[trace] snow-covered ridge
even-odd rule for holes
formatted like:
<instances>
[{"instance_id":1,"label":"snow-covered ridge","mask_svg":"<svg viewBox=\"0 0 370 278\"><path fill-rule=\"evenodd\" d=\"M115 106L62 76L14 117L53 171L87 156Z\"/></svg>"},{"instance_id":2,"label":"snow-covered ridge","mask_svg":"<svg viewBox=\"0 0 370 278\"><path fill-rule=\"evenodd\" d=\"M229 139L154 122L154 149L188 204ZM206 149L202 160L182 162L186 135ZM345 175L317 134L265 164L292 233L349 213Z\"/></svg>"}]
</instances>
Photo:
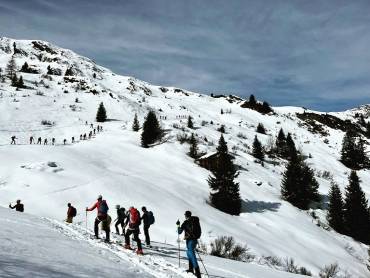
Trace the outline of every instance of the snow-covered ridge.
<instances>
[{"instance_id":1,"label":"snow-covered ridge","mask_svg":"<svg viewBox=\"0 0 370 278\"><path fill-rule=\"evenodd\" d=\"M84 221L84 208L92 203L99 193L109 202L112 216L115 203L127 207L133 204L138 207L145 205L155 213L157 222L152 228L153 240L174 244L177 238L173 225L187 208L200 217L204 231L202 241L209 242L219 235L232 235L240 243L246 243L257 259L263 256L293 257L298 265L306 267L315 274L325 265L337 262L343 270L347 270L355 277L366 277L368 273L365 266L367 247L349 238L317 226L316 221L306 212L298 210L280 198L281 173L285 170L285 161L277 160L264 166L254 163L250 150L258 123L263 123L268 135L256 134L265 146L272 142L281 127L286 132L291 132L297 145L306 155L311 154L307 161L316 171L322 195L326 197L330 182L321 175L328 170L343 190L347 183L348 169L338 161L343 131L324 126L328 134L324 138L321 134L311 133L295 113L308 113L327 114L296 107L273 107L275 115L263 115L253 110L240 108L241 101L224 97L216 98L177 88L156 86L130 77L118 75L73 52L41 41L19 40L0 38L0 67L3 71L13 54L18 71L25 62L41 71L36 74L19 72L28 88L18 90L10 85L10 81L0 82L0 157L7 162L0 165L0 204L5 205L19 197L24 201L27 212L38 215L62 220L65 216L67 201L75 204L79 212L76 221ZM243 204L243 213L238 218L226 215L210 207L206 202L209 192L207 181L208 171L198 166L186 154L189 145L178 143L176 135L193 132L197 134L201 151L208 153L214 152L220 134L217 130L223 123L226 128L225 138L242 170L238 178ZM162 126L167 130L166 143L147 149L140 148L140 134L130 131L133 118L137 112L141 124L148 110L153 108L161 119ZM85 122L94 122L99 102L104 102L110 121L104 124L104 132L98 134L90 140L79 140L79 135L92 131ZM347 119L356 123L355 113L368 117L368 108L364 106L357 109L329 114L343 120ZM56 137L56 146L28 145L29 136L48 138ZM370 197L370 175L368 171L359 171L366 196ZM61 69L62 75L46 75L48 66ZM186 118L191 115L197 129L191 130L186 127ZM319 209L314 211L325 224L325 211ZM11 135L16 135L18 146L9 146ZM71 67L75 69L74 76L64 76L65 71ZM47 162L54 162L58 167L49 167ZM48 121L53 125L42 125L41 121ZM76 138L77 143L71 144L71 136ZM64 137L69 141L65 147L62 142ZM89 216L89 226L92 226L93 216ZM13 42L19 51L14 54ZM221 114L221 109L227 113Z\"/></svg>"}]
</instances>

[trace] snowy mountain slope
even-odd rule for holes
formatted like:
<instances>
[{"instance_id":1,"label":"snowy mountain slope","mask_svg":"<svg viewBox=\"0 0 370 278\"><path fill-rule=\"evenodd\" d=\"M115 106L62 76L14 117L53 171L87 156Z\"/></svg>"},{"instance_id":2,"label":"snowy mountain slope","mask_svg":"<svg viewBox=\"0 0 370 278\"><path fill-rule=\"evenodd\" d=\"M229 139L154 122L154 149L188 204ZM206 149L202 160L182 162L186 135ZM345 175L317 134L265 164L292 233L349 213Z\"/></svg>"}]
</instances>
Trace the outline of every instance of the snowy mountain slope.
<instances>
[{"instance_id":1,"label":"snowy mountain slope","mask_svg":"<svg viewBox=\"0 0 370 278\"><path fill-rule=\"evenodd\" d=\"M193 275L187 274L183 271L186 263L184 250L181 250L181 262L182 268L178 268L178 255L176 246L158 243L153 243L153 249L149 249L144 257L138 257L131 251L124 250L120 243L108 245L102 242L90 239L94 235L91 230L86 231L84 227L77 225L70 225L53 220L45 219L0 208L0 223L2 228L0 232L1 237L0 248L1 253L0 262L0 277L115 277L193 277ZM215 273L220 277L266 277L271 278L292 277L301 277L303 276L291 274L252 264L231 261L227 262L223 259L207 256L203 256L210 275ZM117 242L121 237L115 236L112 242Z\"/></svg>"},{"instance_id":2,"label":"snowy mountain slope","mask_svg":"<svg viewBox=\"0 0 370 278\"><path fill-rule=\"evenodd\" d=\"M56 47L44 42L37 42L49 51L41 50L30 41L15 41L20 53L14 55L19 70L25 61L39 70L39 74L21 73L26 85L33 88L16 91L7 81L0 84L0 155L4 162L0 167L0 204L7 205L10 200L20 198L25 202L26 212L62 220L65 215L67 201L75 204L79 210L78 221L84 221L83 208L92 204L98 194L103 194L113 210L114 204L142 206L147 205L156 214L156 223L152 230L154 240L172 243L176 242L175 223L188 208L201 218L203 230L203 241L208 242L219 235L233 235L240 243L247 243L252 253L259 258L263 256L293 257L299 266L305 266L315 274L325 265L336 262L356 277L364 277L368 274L365 265L367 247L349 238L316 226L316 221L306 212L298 210L280 198L281 173L285 170L285 162L277 159L280 165L266 163L264 167L256 163L249 153L258 123L263 123L269 135L258 134L258 138L265 144L274 139L281 127L287 132L291 132L297 145L302 149L303 153L313 155L306 160L317 172L330 171L342 189L346 186L349 170L338 161L343 131L327 128L328 136L311 133L296 116L296 112L303 112L304 108L288 107L274 107L275 115L262 115L258 112L240 107L241 100L229 98L215 98L174 88L162 88L128 77L117 75L70 51ZM235 152L236 162L244 168L238 177L245 212L238 217L233 217L220 212L205 204L209 191L207 181L208 171L198 166L186 155L188 144L180 144L175 138L179 134L194 132L198 135L201 151L214 152L220 134L217 130L222 123L227 129L226 139L230 150ZM132 118L136 112L141 123L149 108L154 110L162 117L161 124L167 130L166 143L147 149L140 148L140 134L131 131ZM94 122L97 106L102 100L112 121L104 123L104 132L98 134L91 140L79 142L79 136L91 130L85 122ZM3 70L13 53L13 39L1 38L0 43L0 66ZM46 146L28 145L28 139L31 135L35 137L56 137L57 146ZM45 75L49 66L66 70L73 65L76 75L70 77ZM354 113L362 113L366 116L367 111L365 107L356 110L329 114L354 121ZM359 171L363 189L370 198L370 176L368 171ZM328 180L318 177L321 194L326 195L330 184ZM190 114L194 119L196 130L186 129L186 118ZM17 136L18 145L9 146L11 135ZM324 221L325 211L315 210L316 214ZM52 126L41 125L42 120L54 122ZM70 144L72 135L77 139L78 143ZM47 162L55 162L58 167L49 167ZM65 137L70 143L64 147L62 141ZM89 215L89 226L92 226L93 215ZM221 109L232 113L220 114Z\"/></svg>"}]
</instances>

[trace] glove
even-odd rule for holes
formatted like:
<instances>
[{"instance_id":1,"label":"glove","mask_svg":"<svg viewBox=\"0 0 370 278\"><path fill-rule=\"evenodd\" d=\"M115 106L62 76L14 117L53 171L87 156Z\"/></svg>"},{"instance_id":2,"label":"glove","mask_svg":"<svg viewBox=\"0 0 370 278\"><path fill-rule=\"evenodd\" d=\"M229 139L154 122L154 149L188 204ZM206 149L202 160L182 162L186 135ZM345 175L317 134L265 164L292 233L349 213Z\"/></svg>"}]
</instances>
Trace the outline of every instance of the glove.
<instances>
[{"instance_id":1,"label":"glove","mask_svg":"<svg viewBox=\"0 0 370 278\"><path fill-rule=\"evenodd\" d=\"M177 220L176 225L179 226L180 226L180 222L181 221Z\"/></svg>"},{"instance_id":2,"label":"glove","mask_svg":"<svg viewBox=\"0 0 370 278\"><path fill-rule=\"evenodd\" d=\"M86 211L88 211L88 207L86 207Z\"/></svg>"}]
</instances>

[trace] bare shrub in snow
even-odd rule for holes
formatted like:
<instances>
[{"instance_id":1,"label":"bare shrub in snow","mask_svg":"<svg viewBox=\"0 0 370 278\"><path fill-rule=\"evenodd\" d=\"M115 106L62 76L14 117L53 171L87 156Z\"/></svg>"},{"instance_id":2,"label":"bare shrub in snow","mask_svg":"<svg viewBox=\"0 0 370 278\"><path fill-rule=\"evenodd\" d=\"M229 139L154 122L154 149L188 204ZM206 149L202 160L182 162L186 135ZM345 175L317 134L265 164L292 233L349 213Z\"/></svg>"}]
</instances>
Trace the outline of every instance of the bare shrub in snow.
<instances>
[{"instance_id":1,"label":"bare shrub in snow","mask_svg":"<svg viewBox=\"0 0 370 278\"><path fill-rule=\"evenodd\" d=\"M221 236L216 239L210 244L211 248L210 255L240 261L246 261L254 257L253 255L247 253L248 249L247 247L236 243L235 242L234 238L232 236L226 237L228 236Z\"/></svg>"},{"instance_id":2,"label":"bare shrub in snow","mask_svg":"<svg viewBox=\"0 0 370 278\"><path fill-rule=\"evenodd\" d=\"M49 120L42 120L41 123L43 125L50 126L54 126L55 124L56 123Z\"/></svg>"},{"instance_id":3,"label":"bare shrub in snow","mask_svg":"<svg viewBox=\"0 0 370 278\"><path fill-rule=\"evenodd\" d=\"M321 269L319 273L319 277L322 278L333 278L338 277L339 269L339 267L337 263L335 263L328 266L323 266L325 267Z\"/></svg>"},{"instance_id":4,"label":"bare shrub in snow","mask_svg":"<svg viewBox=\"0 0 370 278\"><path fill-rule=\"evenodd\" d=\"M240 132L237 134L237 137L243 139L247 139L247 136L244 134Z\"/></svg>"},{"instance_id":5,"label":"bare shrub in snow","mask_svg":"<svg viewBox=\"0 0 370 278\"><path fill-rule=\"evenodd\" d=\"M177 141L178 141L182 144L190 141L190 137L185 133L180 133L182 134L177 134Z\"/></svg>"}]
</instances>

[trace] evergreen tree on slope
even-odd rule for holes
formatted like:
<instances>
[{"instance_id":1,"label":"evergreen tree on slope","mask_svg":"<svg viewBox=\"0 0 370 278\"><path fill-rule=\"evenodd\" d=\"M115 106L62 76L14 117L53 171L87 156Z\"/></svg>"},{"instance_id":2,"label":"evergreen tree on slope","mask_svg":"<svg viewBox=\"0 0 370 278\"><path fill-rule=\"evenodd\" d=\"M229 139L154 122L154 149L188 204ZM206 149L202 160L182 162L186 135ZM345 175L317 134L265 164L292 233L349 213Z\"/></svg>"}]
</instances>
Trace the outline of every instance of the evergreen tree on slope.
<instances>
[{"instance_id":1,"label":"evergreen tree on slope","mask_svg":"<svg viewBox=\"0 0 370 278\"><path fill-rule=\"evenodd\" d=\"M339 187L336 183L332 182L331 187L329 193L329 202L327 218L329 225L335 230L340 233L344 233L344 225L343 204L343 200L341 192Z\"/></svg>"},{"instance_id":2,"label":"evergreen tree on slope","mask_svg":"<svg viewBox=\"0 0 370 278\"><path fill-rule=\"evenodd\" d=\"M132 127L133 131L137 132L138 130L139 132L140 126L139 122L138 120L136 112L134 118L134 119Z\"/></svg>"},{"instance_id":3,"label":"evergreen tree on slope","mask_svg":"<svg viewBox=\"0 0 370 278\"><path fill-rule=\"evenodd\" d=\"M158 120L154 111L149 111L143 125L143 131L141 135L141 143L142 147L148 148L150 144L154 143L162 137L163 132L159 124Z\"/></svg>"},{"instance_id":4,"label":"evergreen tree on slope","mask_svg":"<svg viewBox=\"0 0 370 278\"><path fill-rule=\"evenodd\" d=\"M370 244L370 235L369 231L370 227L370 217L369 213L368 202L363 191L360 186L360 181L355 171L351 171L349 178L349 183L346 189L345 195L344 210L344 221L346 232L349 236L366 244Z\"/></svg>"},{"instance_id":5,"label":"evergreen tree on slope","mask_svg":"<svg viewBox=\"0 0 370 278\"><path fill-rule=\"evenodd\" d=\"M233 215L239 215L241 211L241 200L239 190L239 184L233 180L238 176L237 170L228 151L227 143L225 141L223 136L221 135L217 149L217 160L216 167L210 171L213 173L208 177L208 183L211 189L210 197L210 201L213 206L218 209L226 213Z\"/></svg>"},{"instance_id":6,"label":"evergreen tree on slope","mask_svg":"<svg viewBox=\"0 0 370 278\"><path fill-rule=\"evenodd\" d=\"M104 106L103 102L101 102L98 108L97 114L96 117L96 121L99 122L105 122L107 118L106 110Z\"/></svg>"}]
</instances>

